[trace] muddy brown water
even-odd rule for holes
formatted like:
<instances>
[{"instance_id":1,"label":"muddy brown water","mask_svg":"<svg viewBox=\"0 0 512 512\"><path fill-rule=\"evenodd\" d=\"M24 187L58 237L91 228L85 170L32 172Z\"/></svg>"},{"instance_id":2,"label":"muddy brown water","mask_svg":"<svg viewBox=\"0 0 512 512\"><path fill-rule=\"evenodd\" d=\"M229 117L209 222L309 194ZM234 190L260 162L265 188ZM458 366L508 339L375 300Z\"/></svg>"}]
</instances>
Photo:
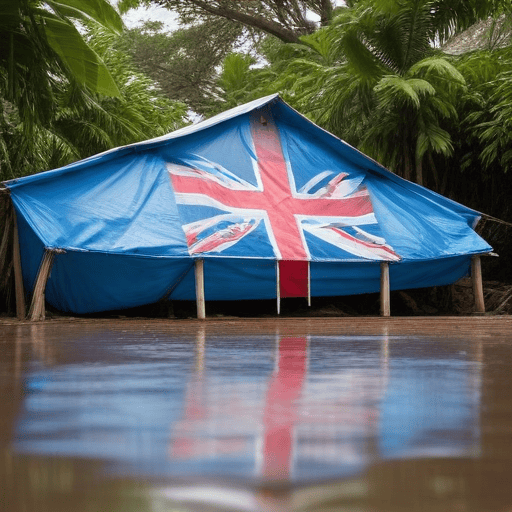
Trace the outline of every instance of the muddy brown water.
<instances>
[{"instance_id":1,"label":"muddy brown water","mask_svg":"<svg viewBox=\"0 0 512 512\"><path fill-rule=\"evenodd\" d=\"M512 318L487 316L447 318L228 319L208 321L128 319L62 319L33 324L0 320L0 511L174 511L283 511L429 511L512 511Z\"/></svg>"}]
</instances>

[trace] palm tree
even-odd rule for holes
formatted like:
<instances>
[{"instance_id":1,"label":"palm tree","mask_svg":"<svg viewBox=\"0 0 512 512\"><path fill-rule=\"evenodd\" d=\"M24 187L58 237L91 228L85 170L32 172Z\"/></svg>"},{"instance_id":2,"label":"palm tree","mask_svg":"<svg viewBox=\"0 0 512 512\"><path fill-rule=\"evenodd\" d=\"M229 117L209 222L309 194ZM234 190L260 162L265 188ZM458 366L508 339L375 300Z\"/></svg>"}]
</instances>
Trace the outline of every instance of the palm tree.
<instances>
[{"instance_id":1,"label":"palm tree","mask_svg":"<svg viewBox=\"0 0 512 512\"><path fill-rule=\"evenodd\" d=\"M465 89L464 78L449 59L436 46L456 31L491 12L496 2L447 0L354 0L349 7L340 9L330 25L301 39L306 48L299 49L295 44L296 55L286 72L297 77L292 88L288 92L288 97L296 106L325 127L363 150L407 179L414 179L421 185L424 181L424 167L426 163L432 183L438 183L439 179L432 155L438 153L447 156L452 154L453 148L449 127L457 117L456 99Z\"/></svg>"}]
</instances>

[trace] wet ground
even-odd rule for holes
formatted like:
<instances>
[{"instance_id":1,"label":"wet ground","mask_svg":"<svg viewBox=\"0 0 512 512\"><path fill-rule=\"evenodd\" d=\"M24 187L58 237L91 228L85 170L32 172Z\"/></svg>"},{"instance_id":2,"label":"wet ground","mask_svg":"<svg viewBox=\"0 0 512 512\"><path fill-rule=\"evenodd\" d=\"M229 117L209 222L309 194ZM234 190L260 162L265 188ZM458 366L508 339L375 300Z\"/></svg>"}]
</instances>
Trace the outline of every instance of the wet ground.
<instances>
[{"instance_id":1,"label":"wet ground","mask_svg":"<svg viewBox=\"0 0 512 512\"><path fill-rule=\"evenodd\" d=\"M308 511L415 512L512 511L512 317L445 318L370 318L211 320L76 320L62 319L33 324L3 320L0 329L0 511L172 511Z\"/></svg>"}]
</instances>

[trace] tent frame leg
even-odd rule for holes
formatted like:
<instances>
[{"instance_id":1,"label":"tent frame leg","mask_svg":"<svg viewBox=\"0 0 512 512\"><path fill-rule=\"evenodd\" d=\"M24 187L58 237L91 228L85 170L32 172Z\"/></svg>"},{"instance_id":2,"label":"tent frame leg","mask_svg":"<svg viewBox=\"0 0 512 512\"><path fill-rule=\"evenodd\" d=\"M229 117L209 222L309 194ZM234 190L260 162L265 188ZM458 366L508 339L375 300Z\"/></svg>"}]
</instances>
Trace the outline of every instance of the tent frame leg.
<instances>
[{"instance_id":1,"label":"tent frame leg","mask_svg":"<svg viewBox=\"0 0 512 512\"><path fill-rule=\"evenodd\" d=\"M13 226L14 230L13 235L13 261L15 285L16 307L16 311L18 320L24 320L26 316L26 311L25 294L23 282L20 250L18 228L17 224L16 213L13 206L12 210L13 214Z\"/></svg>"},{"instance_id":2,"label":"tent frame leg","mask_svg":"<svg viewBox=\"0 0 512 512\"><path fill-rule=\"evenodd\" d=\"M390 317L390 290L389 267L389 262L381 262L380 267L381 272L380 277L380 315L384 317Z\"/></svg>"},{"instance_id":3,"label":"tent frame leg","mask_svg":"<svg viewBox=\"0 0 512 512\"><path fill-rule=\"evenodd\" d=\"M203 320L206 318L205 303L204 275L204 259L196 259L194 264L195 274L196 295L197 315L197 319Z\"/></svg>"},{"instance_id":4,"label":"tent frame leg","mask_svg":"<svg viewBox=\"0 0 512 512\"><path fill-rule=\"evenodd\" d=\"M475 305L475 313L480 314L485 313L485 307L482 278L481 261L480 255L473 255L471 259L471 273L473 289Z\"/></svg>"},{"instance_id":5,"label":"tent frame leg","mask_svg":"<svg viewBox=\"0 0 512 512\"><path fill-rule=\"evenodd\" d=\"M55 251L46 247L41 262L35 284L31 303L28 314L28 319L31 321L45 320L45 291L46 287L54 261Z\"/></svg>"}]
</instances>

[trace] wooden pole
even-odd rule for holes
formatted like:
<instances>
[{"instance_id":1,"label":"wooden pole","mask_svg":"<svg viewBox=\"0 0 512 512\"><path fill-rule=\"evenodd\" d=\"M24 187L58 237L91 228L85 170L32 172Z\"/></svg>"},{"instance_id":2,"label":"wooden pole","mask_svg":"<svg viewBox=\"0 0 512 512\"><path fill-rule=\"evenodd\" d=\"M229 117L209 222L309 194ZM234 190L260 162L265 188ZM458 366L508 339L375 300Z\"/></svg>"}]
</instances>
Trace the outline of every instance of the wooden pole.
<instances>
[{"instance_id":1,"label":"wooden pole","mask_svg":"<svg viewBox=\"0 0 512 512\"><path fill-rule=\"evenodd\" d=\"M482 277L481 264L481 260L480 255L473 255L471 261L471 272L473 288L475 304L475 313L485 313L485 307L483 289Z\"/></svg>"},{"instance_id":2,"label":"wooden pole","mask_svg":"<svg viewBox=\"0 0 512 512\"><path fill-rule=\"evenodd\" d=\"M390 316L390 291L389 268L389 262L381 262L380 267L381 272L380 279L380 312L381 316L388 317Z\"/></svg>"},{"instance_id":3,"label":"wooden pole","mask_svg":"<svg viewBox=\"0 0 512 512\"><path fill-rule=\"evenodd\" d=\"M29 309L28 318L31 321L45 320L45 289L50 273L53 264L55 252L53 250L45 248L45 251L40 265L33 292L31 304Z\"/></svg>"},{"instance_id":4,"label":"wooden pole","mask_svg":"<svg viewBox=\"0 0 512 512\"><path fill-rule=\"evenodd\" d=\"M196 294L197 318L203 320L206 318L205 305L204 277L204 259L195 259L195 272Z\"/></svg>"},{"instance_id":5,"label":"wooden pole","mask_svg":"<svg viewBox=\"0 0 512 512\"><path fill-rule=\"evenodd\" d=\"M13 259L15 282L16 310L18 320L25 320L26 311L25 296L23 282L19 241L18 230L15 210L13 209L13 221L14 225L13 244Z\"/></svg>"},{"instance_id":6,"label":"wooden pole","mask_svg":"<svg viewBox=\"0 0 512 512\"><path fill-rule=\"evenodd\" d=\"M279 264L279 260L276 260L276 287L277 307L277 314L280 315L280 279Z\"/></svg>"}]
</instances>

